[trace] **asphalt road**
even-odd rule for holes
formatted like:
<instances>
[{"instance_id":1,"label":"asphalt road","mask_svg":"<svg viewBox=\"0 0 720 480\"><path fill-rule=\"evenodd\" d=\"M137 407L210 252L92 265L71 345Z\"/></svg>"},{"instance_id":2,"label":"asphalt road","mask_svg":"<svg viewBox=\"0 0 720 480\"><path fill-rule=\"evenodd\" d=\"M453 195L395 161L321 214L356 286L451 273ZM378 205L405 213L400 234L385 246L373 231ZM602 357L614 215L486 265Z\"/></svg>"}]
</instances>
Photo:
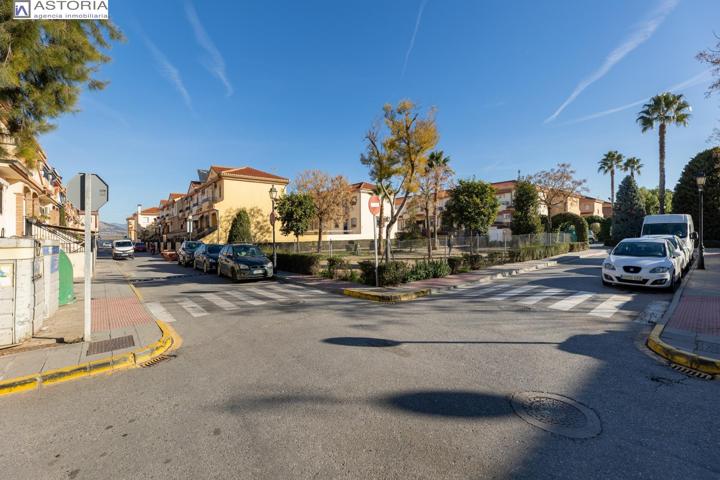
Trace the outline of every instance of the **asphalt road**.
<instances>
[{"instance_id":1,"label":"asphalt road","mask_svg":"<svg viewBox=\"0 0 720 480\"><path fill-rule=\"evenodd\" d=\"M717 413L719 382L690 378L667 367L640 348L646 326L632 321L651 303L670 300L669 293L603 288L598 277L600 259L586 259L500 281L493 287L468 288L406 304L382 305L274 282L233 283L145 256L121 265L152 307L170 320L185 342L175 357L152 367L65 383L36 392L0 398L0 456L4 478L169 478L352 479L601 478L720 478L720 424ZM508 398L527 391L553 393L579 401L598 415L602 430L592 438L572 439L537 428L515 414ZM537 410L549 423L579 432L589 425L586 419L555 403Z\"/></svg>"}]
</instances>

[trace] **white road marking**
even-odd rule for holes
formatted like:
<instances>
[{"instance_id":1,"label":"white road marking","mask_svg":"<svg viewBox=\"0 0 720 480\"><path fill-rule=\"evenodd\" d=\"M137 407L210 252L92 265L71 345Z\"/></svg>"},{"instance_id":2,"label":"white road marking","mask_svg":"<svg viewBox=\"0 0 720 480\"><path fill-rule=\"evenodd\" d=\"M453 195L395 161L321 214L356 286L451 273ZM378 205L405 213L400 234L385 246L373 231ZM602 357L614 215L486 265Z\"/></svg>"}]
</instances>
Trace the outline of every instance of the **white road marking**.
<instances>
[{"instance_id":1,"label":"white road marking","mask_svg":"<svg viewBox=\"0 0 720 480\"><path fill-rule=\"evenodd\" d=\"M238 299L251 305L257 306L262 305L266 303L264 300L260 300L251 298L239 291L231 290L231 291L224 292Z\"/></svg>"},{"instance_id":2,"label":"white road marking","mask_svg":"<svg viewBox=\"0 0 720 480\"><path fill-rule=\"evenodd\" d=\"M178 301L179 305L188 312L191 316L196 317L200 317L208 315L208 312L199 305L191 300L187 299L182 299Z\"/></svg>"},{"instance_id":3,"label":"white road marking","mask_svg":"<svg viewBox=\"0 0 720 480\"><path fill-rule=\"evenodd\" d=\"M160 303L154 302L146 303L145 304L146 307L155 318L164 322L175 322L176 320Z\"/></svg>"},{"instance_id":4,"label":"white road marking","mask_svg":"<svg viewBox=\"0 0 720 480\"><path fill-rule=\"evenodd\" d=\"M604 318L609 318L616 313L619 308L626 303L630 302L633 298L631 296L621 295L613 295L595 308L590 313L589 315Z\"/></svg>"},{"instance_id":5,"label":"white road marking","mask_svg":"<svg viewBox=\"0 0 720 480\"><path fill-rule=\"evenodd\" d=\"M223 310L233 310L238 308L238 306L213 293L206 293L200 295L210 302L219 307Z\"/></svg>"},{"instance_id":6,"label":"white road marking","mask_svg":"<svg viewBox=\"0 0 720 480\"><path fill-rule=\"evenodd\" d=\"M507 298L519 295L535 288L538 286L532 285L523 285L525 286L520 286L498 294L488 299L488 300L493 301L497 301L507 299Z\"/></svg>"},{"instance_id":7,"label":"white road marking","mask_svg":"<svg viewBox=\"0 0 720 480\"><path fill-rule=\"evenodd\" d=\"M580 291L572 295L549 306L549 308L562 311L567 311L578 305L583 302L592 298L595 294L590 292Z\"/></svg>"},{"instance_id":8,"label":"white road marking","mask_svg":"<svg viewBox=\"0 0 720 480\"><path fill-rule=\"evenodd\" d=\"M555 296L563 292L563 290L554 288L550 288L533 294L517 302L524 305L533 305L549 297Z\"/></svg>"},{"instance_id":9,"label":"white road marking","mask_svg":"<svg viewBox=\"0 0 720 480\"><path fill-rule=\"evenodd\" d=\"M252 287L248 287L245 289L253 294L277 300L285 300L288 298L283 295L278 294L271 291L268 291L257 288Z\"/></svg>"}]
</instances>

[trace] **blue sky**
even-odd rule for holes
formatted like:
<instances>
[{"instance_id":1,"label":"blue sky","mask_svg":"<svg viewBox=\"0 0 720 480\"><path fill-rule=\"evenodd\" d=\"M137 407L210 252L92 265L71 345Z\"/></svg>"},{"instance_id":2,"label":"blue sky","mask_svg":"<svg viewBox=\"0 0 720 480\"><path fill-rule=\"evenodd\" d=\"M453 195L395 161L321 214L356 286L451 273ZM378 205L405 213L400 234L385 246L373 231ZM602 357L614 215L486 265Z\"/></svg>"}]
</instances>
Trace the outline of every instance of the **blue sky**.
<instances>
[{"instance_id":1,"label":"blue sky","mask_svg":"<svg viewBox=\"0 0 720 480\"><path fill-rule=\"evenodd\" d=\"M590 195L609 197L609 179L596 173L598 160L611 148L641 158L646 166L638 182L651 187L657 184L657 132L642 134L634 121L640 105L621 108L678 85L694 109L689 127L668 129L668 186L673 187L688 158L711 145L706 142L720 115L718 98L704 98L711 77L694 57L697 51L714 45L720 3L714 0L481 1L439 0L351 1L149 1L126 0L111 2L111 16L128 38L110 51L113 61L102 69L99 76L112 82L105 91L83 93L79 113L58 118L58 129L40 139L51 161L67 180L78 171L92 170L109 182L111 200L101 213L103 220L122 223L138 202L150 207L173 191L184 192L195 171L211 164L254 167L292 178L303 169L315 168L346 175L351 182L367 180L367 171L359 162L365 130L380 116L382 104L408 97L424 107L436 106L441 148L450 156L458 176L500 182L569 161L588 182Z\"/></svg>"}]
</instances>

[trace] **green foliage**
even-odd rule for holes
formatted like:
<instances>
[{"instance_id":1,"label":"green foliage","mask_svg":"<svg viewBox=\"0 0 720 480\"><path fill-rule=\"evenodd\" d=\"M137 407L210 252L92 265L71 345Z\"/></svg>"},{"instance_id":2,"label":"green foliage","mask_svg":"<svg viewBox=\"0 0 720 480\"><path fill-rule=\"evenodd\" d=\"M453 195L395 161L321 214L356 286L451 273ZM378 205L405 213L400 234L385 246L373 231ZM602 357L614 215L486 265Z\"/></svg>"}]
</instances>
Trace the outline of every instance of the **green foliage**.
<instances>
[{"instance_id":1,"label":"green foliage","mask_svg":"<svg viewBox=\"0 0 720 480\"><path fill-rule=\"evenodd\" d=\"M588 228L588 223L582 216L569 212L565 212L553 216L552 219L553 231L558 232L570 226L574 227L577 242L587 242L589 237Z\"/></svg>"},{"instance_id":2,"label":"green foliage","mask_svg":"<svg viewBox=\"0 0 720 480\"><path fill-rule=\"evenodd\" d=\"M424 238L420 227L416 222L411 222L407 224L404 230L398 232L396 238L401 241L412 240L418 240Z\"/></svg>"},{"instance_id":3,"label":"green foliage","mask_svg":"<svg viewBox=\"0 0 720 480\"><path fill-rule=\"evenodd\" d=\"M291 193L283 196L277 201L276 208L281 225L280 230L284 235L293 235L297 238L307 232L310 228L312 220L315 215L315 207L313 199L311 195L306 193Z\"/></svg>"},{"instance_id":4,"label":"green foliage","mask_svg":"<svg viewBox=\"0 0 720 480\"><path fill-rule=\"evenodd\" d=\"M315 254L279 253L278 251L277 256L278 270L294 273L316 275L320 269L320 261L321 257Z\"/></svg>"},{"instance_id":5,"label":"green foliage","mask_svg":"<svg viewBox=\"0 0 720 480\"><path fill-rule=\"evenodd\" d=\"M515 210L512 216L511 229L514 235L535 234L543 231L543 226L538 211L539 201L539 197L537 189L534 184L525 180L517 181L513 202Z\"/></svg>"},{"instance_id":6,"label":"green foliage","mask_svg":"<svg viewBox=\"0 0 720 480\"><path fill-rule=\"evenodd\" d=\"M405 281L414 281L423 280L431 278L440 278L445 277L451 273L451 268L446 260L428 260L430 261L421 260L416 263L409 271Z\"/></svg>"},{"instance_id":7,"label":"green foliage","mask_svg":"<svg viewBox=\"0 0 720 480\"><path fill-rule=\"evenodd\" d=\"M378 279L380 286L394 286L407 281L409 269L408 265L404 262L400 261L392 261L379 264L378 269ZM361 277L364 283L370 285L375 285L374 261L360 261L359 265L361 272Z\"/></svg>"},{"instance_id":8,"label":"green foliage","mask_svg":"<svg viewBox=\"0 0 720 480\"><path fill-rule=\"evenodd\" d=\"M468 267L472 270L477 270L482 268L486 265L487 261L486 262L486 257L480 254L474 254L465 254L462 256L464 265Z\"/></svg>"},{"instance_id":9,"label":"green foliage","mask_svg":"<svg viewBox=\"0 0 720 480\"><path fill-rule=\"evenodd\" d=\"M67 226L67 214L66 209L64 205L59 206L59 226Z\"/></svg>"},{"instance_id":10,"label":"green foliage","mask_svg":"<svg viewBox=\"0 0 720 480\"><path fill-rule=\"evenodd\" d=\"M644 206L635 179L630 176L626 176L621 183L618 190L617 199L614 206L612 230L612 240L616 243L623 239L636 237L640 236L643 221L645 214Z\"/></svg>"},{"instance_id":11,"label":"green foliage","mask_svg":"<svg viewBox=\"0 0 720 480\"><path fill-rule=\"evenodd\" d=\"M229 229L227 243L237 243L252 242L253 240L250 218L248 212L244 209L240 209L235 216Z\"/></svg>"},{"instance_id":12,"label":"green foliage","mask_svg":"<svg viewBox=\"0 0 720 480\"><path fill-rule=\"evenodd\" d=\"M348 263L343 257L337 256L331 256L327 258L327 265L325 273L328 278L338 278L340 272L349 270L350 267Z\"/></svg>"},{"instance_id":13,"label":"green foliage","mask_svg":"<svg viewBox=\"0 0 720 480\"><path fill-rule=\"evenodd\" d=\"M676 186L674 192L672 207L673 213L686 214L692 215L695 228L699 229L699 194L696 181L698 174L702 172L706 177L703 200L704 204L704 235L706 247L709 240L720 240L720 147L715 147L699 153L685 166Z\"/></svg>"},{"instance_id":14,"label":"green foliage","mask_svg":"<svg viewBox=\"0 0 720 480\"><path fill-rule=\"evenodd\" d=\"M606 218L601 224L601 229L598 235L598 240L608 246L608 242L611 242L612 218Z\"/></svg>"},{"instance_id":15,"label":"green foliage","mask_svg":"<svg viewBox=\"0 0 720 480\"><path fill-rule=\"evenodd\" d=\"M647 215L655 214L659 214L659 191L657 188L651 189L644 187L640 187L639 190L642 201ZM668 213L672 211L672 202L674 194L672 190L667 189L665 195L665 212Z\"/></svg>"},{"instance_id":16,"label":"green foliage","mask_svg":"<svg viewBox=\"0 0 720 480\"><path fill-rule=\"evenodd\" d=\"M494 188L488 183L474 179L472 180L459 180L458 184L451 192L450 197L445 207L445 214L443 219L448 221L453 228L462 228L471 232L486 235L489 228L495 220L500 206L495 194Z\"/></svg>"},{"instance_id":17,"label":"green foliage","mask_svg":"<svg viewBox=\"0 0 720 480\"><path fill-rule=\"evenodd\" d=\"M449 264L451 274L455 274L460 273L465 266L463 257L448 257L447 260L448 266Z\"/></svg>"},{"instance_id":18,"label":"green foliage","mask_svg":"<svg viewBox=\"0 0 720 480\"><path fill-rule=\"evenodd\" d=\"M28 165L33 165L38 154L37 136L55 128L50 121L64 113L73 112L82 88L97 90L104 88L107 84L92 77L110 58L102 51L110 47L110 41L123 39L120 32L110 21L80 20L45 20L19 21L13 20L12 1L4 0L0 5L0 57L2 64L0 71L0 104L3 110L2 117L10 133L17 141L17 155L25 160Z\"/></svg>"},{"instance_id":19,"label":"green foliage","mask_svg":"<svg viewBox=\"0 0 720 480\"><path fill-rule=\"evenodd\" d=\"M571 243L559 243L561 244L543 245L530 245L521 247L510 251L510 262L520 262L544 259L553 256L568 253L571 249ZM585 242L576 242L581 245L587 245Z\"/></svg>"}]
</instances>

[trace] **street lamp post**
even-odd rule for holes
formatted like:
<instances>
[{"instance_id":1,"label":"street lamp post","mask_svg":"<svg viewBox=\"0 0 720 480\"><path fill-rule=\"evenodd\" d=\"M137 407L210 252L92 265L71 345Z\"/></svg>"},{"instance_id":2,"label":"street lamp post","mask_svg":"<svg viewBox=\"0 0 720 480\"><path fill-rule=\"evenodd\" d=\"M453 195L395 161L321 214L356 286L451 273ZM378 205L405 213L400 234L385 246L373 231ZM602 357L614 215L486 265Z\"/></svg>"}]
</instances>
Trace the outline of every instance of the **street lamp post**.
<instances>
[{"instance_id":1,"label":"street lamp post","mask_svg":"<svg viewBox=\"0 0 720 480\"><path fill-rule=\"evenodd\" d=\"M704 231L703 227L704 219L704 207L703 203L704 191L704 186L706 178L703 172L700 172L696 178L699 194L699 248L698 269L705 269L704 256Z\"/></svg>"},{"instance_id":2,"label":"street lamp post","mask_svg":"<svg viewBox=\"0 0 720 480\"><path fill-rule=\"evenodd\" d=\"M275 220L275 206L278 194L278 192L274 184L269 191L270 198L272 203L271 221L272 231L273 253L273 271L275 271L277 266L276 245Z\"/></svg>"}]
</instances>

